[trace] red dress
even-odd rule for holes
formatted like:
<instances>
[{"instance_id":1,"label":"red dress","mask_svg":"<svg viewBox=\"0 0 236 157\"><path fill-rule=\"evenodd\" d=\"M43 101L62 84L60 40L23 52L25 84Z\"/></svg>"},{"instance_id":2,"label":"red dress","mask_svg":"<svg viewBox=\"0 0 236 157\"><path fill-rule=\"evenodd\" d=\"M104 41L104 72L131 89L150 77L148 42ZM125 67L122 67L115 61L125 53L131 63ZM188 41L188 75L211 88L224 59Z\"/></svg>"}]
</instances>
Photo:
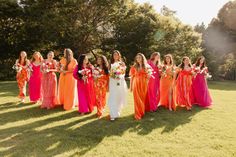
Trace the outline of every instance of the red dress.
<instances>
[{"instance_id":1,"label":"red dress","mask_svg":"<svg viewBox=\"0 0 236 157\"><path fill-rule=\"evenodd\" d=\"M192 69L188 70L180 70L178 77L176 81L176 100L177 106L184 107L185 107L189 110L190 110L192 106L191 102L192 92L191 88L192 84Z\"/></svg>"},{"instance_id":2,"label":"red dress","mask_svg":"<svg viewBox=\"0 0 236 157\"><path fill-rule=\"evenodd\" d=\"M103 69L101 72L100 70L100 77L94 79L95 96L96 98L95 104L97 107L97 114L99 117L103 115L102 114L106 104L106 95L108 88L108 84L109 76L107 73L106 75Z\"/></svg>"}]
</instances>

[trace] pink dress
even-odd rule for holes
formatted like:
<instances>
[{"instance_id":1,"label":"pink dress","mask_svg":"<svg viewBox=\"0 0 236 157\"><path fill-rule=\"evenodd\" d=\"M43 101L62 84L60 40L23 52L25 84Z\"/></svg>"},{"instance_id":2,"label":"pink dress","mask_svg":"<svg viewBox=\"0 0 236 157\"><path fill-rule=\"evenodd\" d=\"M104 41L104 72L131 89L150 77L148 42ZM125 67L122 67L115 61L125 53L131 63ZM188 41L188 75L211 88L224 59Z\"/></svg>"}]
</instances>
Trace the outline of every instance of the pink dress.
<instances>
[{"instance_id":1,"label":"pink dress","mask_svg":"<svg viewBox=\"0 0 236 157\"><path fill-rule=\"evenodd\" d=\"M30 101L35 102L40 100L42 95L41 94L41 82L42 74L40 70L41 65L34 65L34 63L31 63L32 69L33 70L30 77L29 84L29 93Z\"/></svg>"},{"instance_id":2,"label":"pink dress","mask_svg":"<svg viewBox=\"0 0 236 157\"><path fill-rule=\"evenodd\" d=\"M42 100L41 108L45 108L49 109L54 107L57 103L58 102L57 97L57 77L55 73L56 72L46 72L48 73L43 73L42 82ZM57 64L56 60L51 61L53 62L48 62L44 61L42 67L43 70L49 69L48 70L52 69L56 69L56 64Z\"/></svg>"},{"instance_id":3,"label":"pink dress","mask_svg":"<svg viewBox=\"0 0 236 157\"><path fill-rule=\"evenodd\" d=\"M196 104L202 107L210 107L208 106L212 105L212 99L208 89L207 81L205 77L205 76L208 72L208 69L206 68L201 70L195 67L194 66L194 70L197 74L194 79L193 77L192 86L192 104Z\"/></svg>"},{"instance_id":4,"label":"pink dress","mask_svg":"<svg viewBox=\"0 0 236 157\"><path fill-rule=\"evenodd\" d=\"M156 111L160 100L160 83L159 68L155 65L154 65L152 61L149 60L148 63L152 68L153 69L153 73L151 78L149 79L148 88L148 99L149 103L148 103L149 105L145 107L145 110L148 111Z\"/></svg>"},{"instance_id":5,"label":"pink dress","mask_svg":"<svg viewBox=\"0 0 236 157\"><path fill-rule=\"evenodd\" d=\"M75 79L77 79L78 82L77 83L78 94L79 106L78 104L79 109L79 113L87 113L92 112L95 105L95 98L94 83L92 75L92 69L90 68L83 68L82 70L86 71L86 76L88 77L86 81L83 80L78 77L78 65L77 65L74 71L73 75Z\"/></svg>"}]
</instances>

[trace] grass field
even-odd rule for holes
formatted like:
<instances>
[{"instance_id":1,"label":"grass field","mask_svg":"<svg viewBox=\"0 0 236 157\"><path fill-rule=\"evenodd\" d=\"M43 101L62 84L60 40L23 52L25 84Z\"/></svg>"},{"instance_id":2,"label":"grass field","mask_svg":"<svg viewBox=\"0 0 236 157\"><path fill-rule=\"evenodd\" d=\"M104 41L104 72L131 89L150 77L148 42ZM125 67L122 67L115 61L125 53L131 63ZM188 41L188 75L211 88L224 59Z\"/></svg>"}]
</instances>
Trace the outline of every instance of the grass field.
<instances>
[{"instance_id":1,"label":"grass field","mask_svg":"<svg viewBox=\"0 0 236 157\"><path fill-rule=\"evenodd\" d=\"M16 156L14 157L29 156L43 157L50 156L59 156L63 157L67 156L108 157L127 157L131 156L140 157L152 156L197 157L223 157L236 156L236 82L210 82L210 87L214 102L212 109L203 109L195 106L192 111L179 110L175 112L171 112L164 109L160 109L155 113L147 113L142 121L136 121L133 118L133 99L131 94L129 94L129 103L123 110L122 117L114 122L110 122L105 118L98 120L94 113L84 116L80 116L76 110L70 111L64 111L60 108L49 110L41 110L38 105L28 104L30 103L22 104L18 103L16 96L18 92L17 87L15 82L0 82L0 156Z\"/></svg>"}]
</instances>

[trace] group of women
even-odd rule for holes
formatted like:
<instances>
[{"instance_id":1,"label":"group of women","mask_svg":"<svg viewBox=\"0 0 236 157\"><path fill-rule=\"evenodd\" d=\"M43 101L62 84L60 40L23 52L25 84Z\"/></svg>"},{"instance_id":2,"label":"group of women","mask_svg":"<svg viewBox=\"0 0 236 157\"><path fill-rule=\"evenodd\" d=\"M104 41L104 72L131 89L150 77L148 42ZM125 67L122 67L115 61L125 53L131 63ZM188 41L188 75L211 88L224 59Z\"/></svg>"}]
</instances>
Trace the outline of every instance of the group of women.
<instances>
[{"instance_id":1,"label":"group of women","mask_svg":"<svg viewBox=\"0 0 236 157\"><path fill-rule=\"evenodd\" d=\"M26 85L29 81L29 97L31 102L41 102L41 108L50 109L62 105L65 110L70 110L77 106L81 115L93 112L95 106L97 109L97 115L99 119L103 116L105 105L108 104L110 115L110 120L113 121L120 116L123 106L127 104L127 94L128 90L125 78L126 72L126 66L122 59L121 53L116 49L112 54L111 59L109 64L105 56L98 56L95 67L90 63L88 57L84 54L80 55L78 60L74 59L73 52L69 49L65 49L63 58L58 62L54 59L54 54L51 50L47 55L47 59L43 59L40 52L34 52L31 62L28 60L26 52L22 51L13 68L17 71L17 81L19 89L19 97L24 103L26 95ZM183 107L191 111L192 105L196 104L202 107L208 107L213 103L208 88L206 78L209 75L204 56L199 57L193 66L188 57L183 57L182 62L178 67L175 66L172 56L169 54L164 56L162 64L160 60L160 54L157 52L153 52L148 62L142 53L138 53L134 59L134 63L130 68L129 74L130 78L130 90L133 94L134 100L134 116L136 120L140 120L145 114L145 112L155 112L160 105L170 110L176 110L176 106ZM59 82L57 86L57 79L56 72L60 72ZM109 93L108 101L106 103L106 97L108 91Z\"/></svg>"}]
</instances>

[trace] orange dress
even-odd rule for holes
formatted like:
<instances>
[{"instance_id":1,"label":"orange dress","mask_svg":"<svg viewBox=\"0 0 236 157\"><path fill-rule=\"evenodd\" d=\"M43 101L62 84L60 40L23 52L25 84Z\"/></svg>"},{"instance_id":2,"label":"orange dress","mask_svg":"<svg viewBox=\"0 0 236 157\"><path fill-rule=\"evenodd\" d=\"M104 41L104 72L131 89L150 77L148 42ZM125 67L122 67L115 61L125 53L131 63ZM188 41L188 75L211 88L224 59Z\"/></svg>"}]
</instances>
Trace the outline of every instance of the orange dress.
<instances>
[{"instance_id":1,"label":"orange dress","mask_svg":"<svg viewBox=\"0 0 236 157\"><path fill-rule=\"evenodd\" d=\"M73 76L73 72L77 64L77 61L74 59L72 59L68 66L68 70L66 70L70 72L63 74L65 73L61 73L60 75L59 82L58 94L59 92L59 104L63 106L65 110L69 110L78 105L77 88L77 81ZM66 59L64 58L60 60L60 64L62 67L64 69L66 65Z\"/></svg>"},{"instance_id":2,"label":"orange dress","mask_svg":"<svg viewBox=\"0 0 236 157\"><path fill-rule=\"evenodd\" d=\"M101 76L100 77L95 79L94 82L95 91L96 103L95 103L97 107L97 113L98 117L102 116L102 114L106 104L106 93L108 89L108 84L109 76L106 74L105 73L103 69L100 73Z\"/></svg>"},{"instance_id":3,"label":"orange dress","mask_svg":"<svg viewBox=\"0 0 236 157\"><path fill-rule=\"evenodd\" d=\"M188 110L191 109L192 105L191 106L192 87L192 69L190 70L180 70L178 76L177 80L176 81L176 102L178 106L182 107L186 107Z\"/></svg>"},{"instance_id":4,"label":"orange dress","mask_svg":"<svg viewBox=\"0 0 236 157\"><path fill-rule=\"evenodd\" d=\"M17 73L16 77L19 90L19 95L17 96L21 99L24 99L26 96L26 88L27 82L29 79L28 65L23 65L21 64L17 61L16 65L14 65L18 67L16 68L21 68L21 70L17 71Z\"/></svg>"},{"instance_id":5,"label":"orange dress","mask_svg":"<svg viewBox=\"0 0 236 157\"><path fill-rule=\"evenodd\" d=\"M144 68L138 71L135 67L131 67L129 74L131 78L131 80L130 87L133 92L134 99L134 103L135 115L134 114L135 119L139 120L144 116L145 112L145 106L147 103L147 98L148 80L148 75Z\"/></svg>"},{"instance_id":6,"label":"orange dress","mask_svg":"<svg viewBox=\"0 0 236 157\"><path fill-rule=\"evenodd\" d=\"M165 70L162 74L160 82L160 105L166 108L172 109L175 110L176 106L175 107L174 90L173 84L174 78L174 67L172 66L170 67L164 66Z\"/></svg>"}]
</instances>

